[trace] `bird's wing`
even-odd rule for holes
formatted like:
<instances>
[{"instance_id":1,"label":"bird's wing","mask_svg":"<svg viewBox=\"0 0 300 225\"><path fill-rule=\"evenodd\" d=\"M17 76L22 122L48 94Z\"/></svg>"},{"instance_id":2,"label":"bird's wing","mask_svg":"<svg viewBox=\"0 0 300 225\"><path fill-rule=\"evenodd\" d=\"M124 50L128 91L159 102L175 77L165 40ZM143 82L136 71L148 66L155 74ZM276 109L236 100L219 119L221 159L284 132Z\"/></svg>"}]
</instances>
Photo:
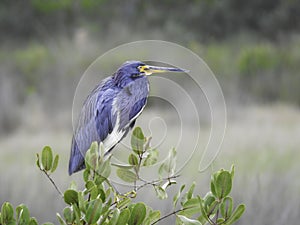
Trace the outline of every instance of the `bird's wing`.
<instances>
[{"instance_id":1,"label":"bird's wing","mask_svg":"<svg viewBox=\"0 0 300 225\"><path fill-rule=\"evenodd\" d=\"M112 132L117 120L117 114L112 112L112 103L115 96L115 91L112 87L111 81L107 79L97 86L87 98L84 103L73 138L71 148L71 153L69 165L69 173L71 174L79 170L84 168L84 157L86 152L90 146L93 141L105 141Z\"/></svg>"}]
</instances>

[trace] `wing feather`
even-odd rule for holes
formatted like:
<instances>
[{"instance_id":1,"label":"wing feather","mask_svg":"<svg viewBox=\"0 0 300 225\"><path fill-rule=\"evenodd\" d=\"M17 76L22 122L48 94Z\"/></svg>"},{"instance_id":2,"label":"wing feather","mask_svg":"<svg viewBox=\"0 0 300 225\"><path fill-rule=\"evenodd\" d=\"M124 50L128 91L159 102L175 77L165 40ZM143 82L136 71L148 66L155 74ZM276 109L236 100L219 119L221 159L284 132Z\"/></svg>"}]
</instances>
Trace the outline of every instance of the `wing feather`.
<instances>
[{"instance_id":1,"label":"wing feather","mask_svg":"<svg viewBox=\"0 0 300 225\"><path fill-rule=\"evenodd\" d=\"M108 154L114 146L123 139L134 124L135 120L139 116L146 104L149 91L149 84L146 78L139 79L122 89L117 87L111 77L104 80L93 90L84 103L74 135L72 140L71 153L69 164L69 174L79 171L85 167L84 158L86 152L93 141L103 142L106 151Z\"/></svg>"},{"instance_id":2,"label":"wing feather","mask_svg":"<svg viewBox=\"0 0 300 225\"><path fill-rule=\"evenodd\" d=\"M116 122L116 114L112 112L112 103L115 96L115 91L113 87L113 83L111 79L106 79L98 85L91 93L84 102L82 110L79 117L78 123L75 130L72 140L70 161L69 162L69 174L79 171L85 167L84 162L84 157L86 152L90 146L93 141L99 142L105 140L106 137L111 133Z\"/></svg>"}]
</instances>

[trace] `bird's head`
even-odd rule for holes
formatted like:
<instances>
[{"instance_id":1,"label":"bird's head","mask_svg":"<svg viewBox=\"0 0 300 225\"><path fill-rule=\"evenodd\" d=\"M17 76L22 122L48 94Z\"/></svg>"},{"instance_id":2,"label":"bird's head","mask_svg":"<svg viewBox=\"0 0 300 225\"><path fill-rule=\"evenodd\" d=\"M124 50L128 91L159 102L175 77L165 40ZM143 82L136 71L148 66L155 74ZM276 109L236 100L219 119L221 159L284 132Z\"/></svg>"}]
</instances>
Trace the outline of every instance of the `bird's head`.
<instances>
[{"instance_id":1,"label":"bird's head","mask_svg":"<svg viewBox=\"0 0 300 225\"><path fill-rule=\"evenodd\" d=\"M113 76L115 80L119 85L120 86L124 86L128 84L130 82L143 77L151 75L155 73L176 72L189 72L186 70L178 68L166 67L160 67L148 65L140 61L128 61L123 64L122 65Z\"/></svg>"}]
</instances>

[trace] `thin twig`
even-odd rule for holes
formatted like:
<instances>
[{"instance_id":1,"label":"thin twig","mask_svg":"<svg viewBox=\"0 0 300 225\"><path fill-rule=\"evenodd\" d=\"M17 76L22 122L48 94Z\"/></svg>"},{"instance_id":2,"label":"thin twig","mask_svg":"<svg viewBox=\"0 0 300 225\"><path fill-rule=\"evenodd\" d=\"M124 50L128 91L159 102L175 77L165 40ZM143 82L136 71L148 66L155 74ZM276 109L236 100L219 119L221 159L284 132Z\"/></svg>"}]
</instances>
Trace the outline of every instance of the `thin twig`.
<instances>
[{"instance_id":1,"label":"thin twig","mask_svg":"<svg viewBox=\"0 0 300 225\"><path fill-rule=\"evenodd\" d=\"M177 213L186 210L184 209L181 209L174 211L160 218L151 224L152 225L156 224L161 221L173 215L177 214Z\"/></svg>"},{"instance_id":2,"label":"thin twig","mask_svg":"<svg viewBox=\"0 0 300 225\"><path fill-rule=\"evenodd\" d=\"M58 187L55 183L54 181L50 176L45 169L40 169L47 177L53 185L59 194L63 197L63 195L59 188Z\"/></svg>"},{"instance_id":3,"label":"thin twig","mask_svg":"<svg viewBox=\"0 0 300 225\"><path fill-rule=\"evenodd\" d=\"M219 207L217 210L215 222L217 225L217 221L219 216Z\"/></svg>"},{"instance_id":4,"label":"thin twig","mask_svg":"<svg viewBox=\"0 0 300 225\"><path fill-rule=\"evenodd\" d=\"M208 217L208 219L209 223L213 225L217 225L213 220Z\"/></svg>"},{"instance_id":5,"label":"thin twig","mask_svg":"<svg viewBox=\"0 0 300 225\"><path fill-rule=\"evenodd\" d=\"M191 207L185 207L187 208L180 209L172 212L160 218L152 223L151 225L153 225L167 218L168 217L173 216L171 215L175 215L180 212L186 210L190 208L193 208Z\"/></svg>"},{"instance_id":6,"label":"thin twig","mask_svg":"<svg viewBox=\"0 0 300 225\"><path fill-rule=\"evenodd\" d=\"M144 182L145 183L137 187L136 191L137 191L148 185L155 185L160 182L162 181L166 181L172 179L174 179L180 176L181 175L175 175L173 176L161 179L154 180L149 182L149 181L144 180L140 178L140 180Z\"/></svg>"}]
</instances>

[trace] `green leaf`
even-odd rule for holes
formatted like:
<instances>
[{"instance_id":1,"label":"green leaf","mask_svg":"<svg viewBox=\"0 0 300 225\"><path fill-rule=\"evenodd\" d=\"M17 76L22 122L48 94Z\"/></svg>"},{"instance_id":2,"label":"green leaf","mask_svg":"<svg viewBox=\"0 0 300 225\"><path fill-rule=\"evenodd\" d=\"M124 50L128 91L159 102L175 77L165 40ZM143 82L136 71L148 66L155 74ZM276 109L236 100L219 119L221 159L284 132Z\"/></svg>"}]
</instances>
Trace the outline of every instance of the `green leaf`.
<instances>
[{"instance_id":1,"label":"green leaf","mask_svg":"<svg viewBox=\"0 0 300 225\"><path fill-rule=\"evenodd\" d=\"M201 212L199 201L199 199L197 198L193 198L188 200L184 203L183 207L184 211L181 213L179 214L184 215L186 215L184 216L190 217L196 214Z\"/></svg>"},{"instance_id":2,"label":"green leaf","mask_svg":"<svg viewBox=\"0 0 300 225\"><path fill-rule=\"evenodd\" d=\"M156 211L151 211L147 217L146 220L148 223L149 224L151 224L159 219L160 219L160 217L161 215L159 210L154 210Z\"/></svg>"},{"instance_id":3,"label":"green leaf","mask_svg":"<svg viewBox=\"0 0 300 225\"><path fill-rule=\"evenodd\" d=\"M84 193L80 191L79 193L78 191L78 206L80 210L84 213L86 213L86 203L84 197Z\"/></svg>"},{"instance_id":4,"label":"green leaf","mask_svg":"<svg viewBox=\"0 0 300 225\"><path fill-rule=\"evenodd\" d=\"M133 131L132 133L131 140L131 146L133 151L138 154L142 154L144 150L145 138L141 128L140 127L136 127Z\"/></svg>"},{"instance_id":5,"label":"green leaf","mask_svg":"<svg viewBox=\"0 0 300 225\"><path fill-rule=\"evenodd\" d=\"M42 151L42 157L41 159L43 168L47 171L51 170L53 159L53 154L51 148L49 146L45 146Z\"/></svg>"},{"instance_id":6,"label":"green leaf","mask_svg":"<svg viewBox=\"0 0 300 225\"><path fill-rule=\"evenodd\" d=\"M204 221L209 221L209 219L207 215L207 212L204 206L204 200L200 198L202 197L198 196L197 197L199 201L200 210L202 215L201 216L206 220Z\"/></svg>"},{"instance_id":7,"label":"green leaf","mask_svg":"<svg viewBox=\"0 0 300 225\"><path fill-rule=\"evenodd\" d=\"M217 224L224 224L225 223L225 219L223 218L218 218L217 220Z\"/></svg>"},{"instance_id":8,"label":"green leaf","mask_svg":"<svg viewBox=\"0 0 300 225\"><path fill-rule=\"evenodd\" d=\"M94 182L99 189L103 189L104 188L102 184L103 184L103 182L106 178L101 177L103 176L95 176L94 178Z\"/></svg>"},{"instance_id":9,"label":"green leaf","mask_svg":"<svg viewBox=\"0 0 300 225\"><path fill-rule=\"evenodd\" d=\"M96 188L96 183L95 185L94 181L90 180L88 181L87 181L85 185L87 193L91 192L91 191L95 186Z\"/></svg>"},{"instance_id":10,"label":"green leaf","mask_svg":"<svg viewBox=\"0 0 300 225\"><path fill-rule=\"evenodd\" d=\"M59 155L56 155L54 159L51 171L52 174L57 168L59 159Z\"/></svg>"},{"instance_id":11,"label":"green leaf","mask_svg":"<svg viewBox=\"0 0 300 225\"><path fill-rule=\"evenodd\" d=\"M208 192L204 198L204 205L205 209L208 209L211 205L216 199L216 197L209 192L209 194Z\"/></svg>"},{"instance_id":12,"label":"green leaf","mask_svg":"<svg viewBox=\"0 0 300 225\"><path fill-rule=\"evenodd\" d=\"M74 223L78 225L82 224L81 221L81 214L80 210L76 204L73 204L72 206L75 217L75 222L77 223Z\"/></svg>"},{"instance_id":13,"label":"green leaf","mask_svg":"<svg viewBox=\"0 0 300 225\"><path fill-rule=\"evenodd\" d=\"M219 207L220 202L217 200L216 200L212 202L207 209L207 212L209 216L214 215L218 209Z\"/></svg>"},{"instance_id":14,"label":"green leaf","mask_svg":"<svg viewBox=\"0 0 300 225\"><path fill-rule=\"evenodd\" d=\"M144 203L136 203L131 213L130 220L129 218L128 224L131 225L138 225L142 224L145 218L146 214L146 207Z\"/></svg>"},{"instance_id":15,"label":"green leaf","mask_svg":"<svg viewBox=\"0 0 300 225\"><path fill-rule=\"evenodd\" d=\"M4 202L1 208L1 224L6 224L15 223L14 214L14 210L12 206L9 202L5 202L5 204Z\"/></svg>"},{"instance_id":16,"label":"green leaf","mask_svg":"<svg viewBox=\"0 0 300 225\"><path fill-rule=\"evenodd\" d=\"M67 223L68 224L72 224L74 220L73 214L71 209L69 208L71 207L66 207L65 209L64 207L63 214L63 215Z\"/></svg>"},{"instance_id":17,"label":"green leaf","mask_svg":"<svg viewBox=\"0 0 300 225\"><path fill-rule=\"evenodd\" d=\"M137 159L136 155L132 154L130 154L128 159L128 163L131 165L135 165L133 166L138 165L138 157Z\"/></svg>"},{"instance_id":18,"label":"green leaf","mask_svg":"<svg viewBox=\"0 0 300 225\"><path fill-rule=\"evenodd\" d=\"M228 197L225 197L221 204L220 208L221 214L225 219L229 218L231 216L233 207L233 201L231 197L227 196Z\"/></svg>"},{"instance_id":19,"label":"green leaf","mask_svg":"<svg viewBox=\"0 0 300 225\"><path fill-rule=\"evenodd\" d=\"M235 172L235 168L233 164L231 167L230 173L231 175L231 179L233 180Z\"/></svg>"},{"instance_id":20,"label":"green leaf","mask_svg":"<svg viewBox=\"0 0 300 225\"><path fill-rule=\"evenodd\" d=\"M218 175L215 182L216 196L221 199L227 196L230 192L232 187L232 183L231 174L227 171L221 171L220 175L219 173Z\"/></svg>"},{"instance_id":21,"label":"green leaf","mask_svg":"<svg viewBox=\"0 0 300 225\"><path fill-rule=\"evenodd\" d=\"M19 204L21 205L17 206L15 212L16 210L16 218L19 219L20 217L21 211L22 211L24 207L27 207L23 204Z\"/></svg>"},{"instance_id":22,"label":"green leaf","mask_svg":"<svg viewBox=\"0 0 300 225\"><path fill-rule=\"evenodd\" d=\"M211 191L214 196L217 196L216 189L216 185L215 184L217 176L219 173L219 172L216 173L211 176L211 178L210 187Z\"/></svg>"},{"instance_id":23,"label":"green leaf","mask_svg":"<svg viewBox=\"0 0 300 225\"><path fill-rule=\"evenodd\" d=\"M181 215L178 215L178 217L180 220L181 221L185 224L183 225L201 225L201 224L198 220L190 219L185 216Z\"/></svg>"},{"instance_id":24,"label":"green leaf","mask_svg":"<svg viewBox=\"0 0 300 225\"><path fill-rule=\"evenodd\" d=\"M37 159L36 157L36 164L39 169L41 169L40 161L40 157L38 153L36 155Z\"/></svg>"},{"instance_id":25,"label":"green leaf","mask_svg":"<svg viewBox=\"0 0 300 225\"><path fill-rule=\"evenodd\" d=\"M65 191L64 196L64 200L67 204L71 205L74 204L78 204L78 194L75 190L69 189Z\"/></svg>"},{"instance_id":26,"label":"green leaf","mask_svg":"<svg viewBox=\"0 0 300 225\"><path fill-rule=\"evenodd\" d=\"M105 192L105 196L109 196L112 191L112 188L107 188Z\"/></svg>"},{"instance_id":27,"label":"green leaf","mask_svg":"<svg viewBox=\"0 0 300 225\"><path fill-rule=\"evenodd\" d=\"M89 193L90 195L90 199L96 199L100 193L102 196L102 194L106 195L105 194L104 192L103 194L103 189L101 193L101 191L100 191L102 187L101 184L98 186L96 185L94 181L90 180L86 182L85 186L86 188L84 192L85 195ZM103 199L103 196L102 197Z\"/></svg>"},{"instance_id":28,"label":"green leaf","mask_svg":"<svg viewBox=\"0 0 300 225\"><path fill-rule=\"evenodd\" d=\"M117 203L117 207L120 209L127 207L130 202L131 204L131 199L126 197L125 198L121 200L118 202Z\"/></svg>"},{"instance_id":29,"label":"green leaf","mask_svg":"<svg viewBox=\"0 0 300 225\"><path fill-rule=\"evenodd\" d=\"M101 215L102 205L102 203L100 199L96 199L91 202L90 203L87 209L85 217L85 221L89 224L93 224L97 222Z\"/></svg>"},{"instance_id":30,"label":"green leaf","mask_svg":"<svg viewBox=\"0 0 300 225\"><path fill-rule=\"evenodd\" d=\"M68 225L66 223L60 215L59 213L56 213L56 216L60 224L61 225Z\"/></svg>"},{"instance_id":31,"label":"green leaf","mask_svg":"<svg viewBox=\"0 0 300 225\"><path fill-rule=\"evenodd\" d=\"M98 158L98 143L99 142L96 141L92 142L92 143L89 149L91 154L95 154Z\"/></svg>"},{"instance_id":32,"label":"green leaf","mask_svg":"<svg viewBox=\"0 0 300 225\"><path fill-rule=\"evenodd\" d=\"M90 174L90 170L87 168L86 168L83 173L83 178L86 183L89 179Z\"/></svg>"},{"instance_id":33,"label":"green leaf","mask_svg":"<svg viewBox=\"0 0 300 225\"><path fill-rule=\"evenodd\" d=\"M102 212L101 213L103 218L102 219L103 222L108 216L111 211L110 208L112 204L112 198L109 198L108 201L103 204Z\"/></svg>"},{"instance_id":34,"label":"green leaf","mask_svg":"<svg viewBox=\"0 0 300 225\"><path fill-rule=\"evenodd\" d=\"M45 223L41 224L43 225L55 225L53 223L47 222Z\"/></svg>"},{"instance_id":35,"label":"green leaf","mask_svg":"<svg viewBox=\"0 0 300 225\"><path fill-rule=\"evenodd\" d=\"M176 207L178 200L182 192L185 187L185 183L184 185L182 185L180 189L177 193L173 198L173 203L174 209Z\"/></svg>"},{"instance_id":36,"label":"green leaf","mask_svg":"<svg viewBox=\"0 0 300 225\"><path fill-rule=\"evenodd\" d=\"M117 222L116 225L123 225L127 224L130 217L130 211L127 207L126 209L122 210L120 214Z\"/></svg>"},{"instance_id":37,"label":"green leaf","mask_svg":"<svg viewBox=\"0 0 300 225\"><path fill-rule=\"evenodd\" d=\"M88 151L86 156L85 159L85 163L88 168L93 170L97 170L98 168L98 158L96 154L93 154Z\"/></svg>"},{"instance_id":38,"label":"green leaf","mask_svg":"<svg viewBox=\"0 0 300 225\"><path fill-rule=\"evenodd\" d=\"M162 164L159 169L159 174L161 177L164 170L169 176L170 176L174 175L176 166L176 152L175 148L174 148L170 150L168 155L167 157Z\"/></svg>"},{"instance_id":39,"label":"green leaf","mask_svg":"<svg viewBox=\"0 0 300 225\"><path fill-rule=\"evenodd\" d=\"M191 199L192 198L195 186L195 182L194 181L187 193L187 199Z\"/></svg>"},{"instance_id":40,"label":"green leaf","mask_svg":"<svg viewBox=\"0 0 300 225\"><path fill-rule=\"evenodd\" d=\"M102 158L103 159L105 154L105 150L103 142L100 142L99 145L98 149L99 147L99 150L98 150L100 154L100 158Z\"/></svg>"},{"instance_id":41,"label":"green leaf","mask_svg":"<svg viewBox=\"0 0 300 225\"><path fill-rule=\"evenodd\" d=\"M70 188L68 188L76 191L77 189L77 185L75 181L71 181L70 184Z\"/></svg>"},{"instance_id":42,"label":"green leaf","mask_svg":"<svg viewBox=\"0 0 300 225\"><path fill-rule=\"evenodd\" d=\"M120 214L120 211L117 207L113 212L113 214L109 221L108 225L116 225L117 222Z\"/></svg>"},{"instance_id":43,"label":"green leaf","mask_svg":"<svg viewBox=\"0 0 300 225\"><path fill-rule=\"evenodd\" d=\"M131 165L123 164L111 163L111 165L122 169L131 169L135 166Z\"/></svg>"},{"instance_id":44,"label":"green leaf","mask_svg":"<svg viewBox=\"0 0 300 225\"><path fill-rule=\"evenodd\" d=\"M152 137L147 137L149 138L145 138L144 150L147 151L151 150L150 149L150 143L152 139Z\"/></svg>"},{"instance_id":45,"label":"green leaf","mask_svg":"<svg viewBox=\"0 0 300 225\"><path fill-rule=\"evenodd\" d=\"M135 173L126 169L124 169L118 168L116 172L117 172L118 177L122 179L124 181L130 183L135 182L137 179L137 177Z\"/></svg>"},{"instance_id":46,"label":"green leaf","mask_svg":"<svg viewBox=\"0 0 300 225\"><path fill-rule=\"evenodd\" d=\"M103 203L104 201L105 203L106 197L106 195L104 191L101 187L98 186L98 192L100 196L99 196Z\"/></svg>"},{"instance_id":47,"label":"green leaf","mask_svg":"<svg viewBox=\"0 0 300 225\"><path fill-rule=\"evenodd\" d=\"M195 182L193 182L193 183L190 187L188 191L185 193L181 199L181 204L183 205L185 202L193 197L193 194L195 186Z\"/></svg>"},{"instance_id":48,"label":"green leaf","mask_svg":"<svg viewBox=\"0 0 300 225\"><path fill-rule=\"evenodd\" d=\"M245 206L244 204L240 204L235 210L232 214L230 218L227 220L225 224L228 225L233 224L235 222L241 217L245 210Z\"/></svg>"},{"instance_id":49,"label":"green leaf","mask_svg":"<svg viewBox=\"0 0 300 225\"><path fill-rule=\"evenodd\" d=\"M99 175L104 178L108 178L111 172L111 168L110 159L108 159L104 161L99 164L99 167L97 171L96 171L98 175Z\"/></svg>"},{"instance_id":50,"label":"green leaf","mask_svg":"<svg viewBox=\"0 0 300 225\"><path fill-rule=\"evenodd\" d=\"M29 222L28 225L38 225L38 223L36 219L37 218L31 217Z\"/></svg>"},{"instance_id":51,"label":"green leaf","mask_svg":"<svg viewBox=\"0 0 300 225\"><path fill-rule=\"evenodd\" d=\"M97 170L98 168L98 162L99 158L98 149L98 144L96 141L92 143L89 149L86 153L85 158L85 164L87 169Z\"/></svg>"},{"instance_id":52,"label":"green leaf","mask_svg":"<svg viewBox=\"0 0 300 225\"><path fill-rule=\"evenodd\" d=\"M159 154L159 153L157 149L155 149L147 151L148 154L143 164L143 166L150 166L156 164L158 160Z\"/></svg>"},{"instance_id":53,"label":"green leaf","mask_svg":"<svg viewBox=\"0 0 300 225\"><path fill-rule=\"evenodd\" d=\"M166 199L168 197L166 192L165 189L164 189L160 186L154 186L156 194L159 199Z\"/></svg>"},{"instance_id":54,"label":"green leaf","mask_svg":"<svg viewBox=\"0 0 300 225\"><path fill-rule=\"evenodd\" d=\"M205 223L206 225L207 220L204 218L206 217L201 214L197 219L200 223L204 225Z\"/></svg>"},{"instance_id":55,"label":"green leaf","mask_svg":"<svg viewBox=\"0 0 300 225\"><path fill-rule=\"evenodd\" d=\"M17 217L18 221L18 225L27 225L29 223L30 219L30 214L28 208L23 204L19 205L16 209Z\"/></svg>"}]
</instances>

